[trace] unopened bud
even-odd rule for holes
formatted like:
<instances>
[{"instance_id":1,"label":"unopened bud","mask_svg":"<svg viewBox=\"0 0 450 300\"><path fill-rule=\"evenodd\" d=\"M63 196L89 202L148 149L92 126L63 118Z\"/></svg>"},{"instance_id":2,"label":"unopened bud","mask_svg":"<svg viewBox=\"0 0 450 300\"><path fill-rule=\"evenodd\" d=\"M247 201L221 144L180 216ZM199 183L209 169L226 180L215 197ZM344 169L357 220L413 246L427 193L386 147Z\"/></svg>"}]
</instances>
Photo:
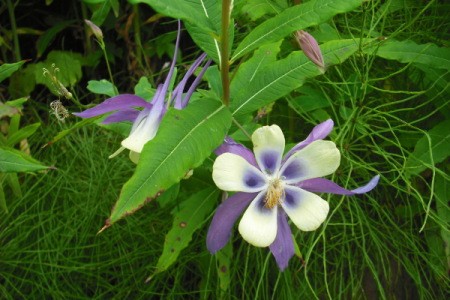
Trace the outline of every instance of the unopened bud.
<instances>
[{"instance_id":1,"label":"unopened bud","mask_svg":"<svg viewBox=\"0 0 450 300\"><path fill-rule=\"evenodd\" d=\"M92 22L89 20L84 19L85 23L88 25L95 37L99 40L103 40L103 34L100 28Z\"/></svg>"},{"instance_id":2,"label":"unopened bud","mask_svg":"<svg viewBox=\"0 0 450 300\"><path fill-rule=\"evenodd\" d=\"M301 49L302 49L304 53L313 63L317 65L322 72L324 72L325 71L325 67L323 57L321 51L317 42L312 35L305 31L301 30L300 30L296 32L296 37Z\"/></svg>"}]
</instances>

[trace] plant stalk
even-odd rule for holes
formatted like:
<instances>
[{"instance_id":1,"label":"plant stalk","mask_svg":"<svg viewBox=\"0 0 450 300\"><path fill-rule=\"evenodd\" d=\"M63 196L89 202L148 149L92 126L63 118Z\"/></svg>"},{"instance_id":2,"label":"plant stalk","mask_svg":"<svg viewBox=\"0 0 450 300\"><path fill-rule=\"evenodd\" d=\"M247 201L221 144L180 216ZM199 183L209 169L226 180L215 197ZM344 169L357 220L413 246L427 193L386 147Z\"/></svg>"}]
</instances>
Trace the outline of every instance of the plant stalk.
<instances>
[{"instance_id":1,"label":"plant stalk","mask_svg":"<svg viewBox=\"0 0 450 300\"><path fill-rule=\"evenodd\" d=\"M223 97L222 101L225 106L229 106L230 94L229 63L229 26L230 22L231 6L232 0L222 0L222 11L221 34L221 43L220 64L223 93Z\"/></svg>"},{"instance_id":2,"label":"plant stalk","mask_svg":"<svg viewBox=\"0 0 450 300\"><path fill-rule=\"evenodd\" d=\"M15 61L19 61L21 60L21 56L19 42L18 38L16 21L14 11L14 5L13 5L11 0L7 0L8 11L10 19L11 25L11 29L13 38L14 48L14 57Z\"/></svg>"}]
</instances>

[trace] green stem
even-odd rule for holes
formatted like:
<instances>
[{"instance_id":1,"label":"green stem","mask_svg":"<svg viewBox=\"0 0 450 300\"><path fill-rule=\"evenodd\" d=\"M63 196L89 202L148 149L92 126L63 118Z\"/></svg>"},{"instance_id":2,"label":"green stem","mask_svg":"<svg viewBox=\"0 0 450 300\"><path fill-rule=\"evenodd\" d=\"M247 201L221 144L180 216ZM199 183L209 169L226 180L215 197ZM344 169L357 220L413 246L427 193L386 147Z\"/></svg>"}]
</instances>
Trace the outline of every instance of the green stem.
<instances>
[{"instance_id":1,"label":"green stem","mask_svg":"<svg viewBox=\"0 0 450 300\"><path fill-rule=\"evenodd\" d=\"M220 55L221 59L220 61L221 75L223 91L223 103L225 106L229 106L230 91L229 68L229 33L230 13L231 13L230 9L232 0L222 0L222 13L221 36L221 51Z\"/></svg>"},{"instance_id":2,"label":"green stem","mask_svg":"<svg viewBox=\"0 0 450 300\"><path fill-rule=\"evenodd\" d=\"M110 66L107 56L105 44L104 44L103 40L100 40L98 41L103 52L103 53L107 67L107 68L111 82L113 85L115 93L115 95L117 95L119 94L116 86L114 82L114 81Z\"/></svg>"},{"instance_id":3,"label":"green stem","mask_svg":"<svg viewBox=\"0 0 450 300\"><path fill-rule=\"evenodd\" d=\"M134 16L133 20L134 34L134 38L136 45L135 54L136 52L136 59L138 62L140 68L144 67L143 66L142 59L142 52L141 31L141 27L139 15L139 8L137 4L133 6L133 10Z\"/></svg>"},{"instance_id":4,"label":"green stem","mask_svg":"<svg viewBox=\"0 0 450 300\"><path fill-rule=\"evenodd\" d=\"M8 9L11 25L12 37L13 35L14 51L15 61L19 61L21 60L21 56L19 43L17 31L16 21L14 11L14 5L13 5L11 0L7 0L7 3Z\"/></svg>"},{"instance_id":5,"label":"green stem","mask_svg":"<svg viewBox=\"0 0 450 300\"><path fill-rule=\"evenodd\" d=\"M241 130L244 134L245 135L250 139L248 140L252 140L251 136L243 127L240 123L235 120L235 118L232 118L233 123Z\"/></svg>"},{"instance_id":6,"label":"green stem","mask_svg":"<svg viewBox=\"0 0 450 300\"><path fill-rule=\"evenodd\" d=\"M88 26L87 24L84 25L85 29L84 31L85 35L85 49L86 53L90 53L92 50L92 46L88 30L86 30ZM83 1L81 1L81 8L82 16L83 20L89 19L87 17L87 10L85 5Z\"/></svg>"}]
</instances>

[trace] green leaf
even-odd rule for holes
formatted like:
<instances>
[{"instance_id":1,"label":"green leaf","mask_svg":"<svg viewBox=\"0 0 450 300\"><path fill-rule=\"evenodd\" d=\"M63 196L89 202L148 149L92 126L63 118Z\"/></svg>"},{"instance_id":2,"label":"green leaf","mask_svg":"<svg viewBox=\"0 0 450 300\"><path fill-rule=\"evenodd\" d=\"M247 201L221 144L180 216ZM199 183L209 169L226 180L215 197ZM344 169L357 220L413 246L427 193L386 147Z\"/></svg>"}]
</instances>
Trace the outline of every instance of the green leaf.
<instances>
[{"instance_id":1,"label":"green leaf","mask_svg":"<svg viewBox=\"0 0 450 300\"><path fill-rule=\"evenodd\" d=\"M45 77L43 73L43 68L46 68L51 74L51 76L55 76L65 87L69 86L73 86L82 78L81 61L80 62L81 56L78 54L66 51L51 51L44 62L37 63L35 69L36 83L45 85L54 93L59 96L59 87L54 84L48 74ZM55 71L55 67L59 69Z\"/></svg>"},{"instance_id":2,"label":"green leaf","mask_svg":"<svg viewBox=\"0 0 450 300\"><path fill-rule=\"evenodd\" d=\"M410 175L416 175L430 167L446 159L450 154L450 119L440 123L423 136L417 143L414 150L407 159L405 168Z\"/></svg>"},{"instance_id":3,"label":"green leaf","mask_svg":"<svg viewBox=\"0 0 450 300\"><path fill-rule=\"evenodd\" d=\"M6 63L1 65L0 68L0 82L1 82L12 75L15 72L27 61L25 60L23 60L18 62L9 64Z\"/></svg>"},{"instance_id":4,"label":"green leaf","mask_svg":"<svg viewBox=\"0 0 450 300\"><path fill-rule=\"evenodd\" d=\"M39 123L35 123L24 127L19 130L15 132L10 136L8 137L7 142L7 146L13 147L16 144L34 134L41 124Z\"/></svg>"},{"instance_id":5,"label":"green leaf","mask_svg":"<svg viewBox=\"0 0 450 300\"><path fill-rule=\"evenodd\" d=\"M441 48L433 44L417 44L414 42L409 40L403 41L397 41L389 40L382 43L374 54L386 59L396 60L402 63L416 63L424 65L434 68L450 70L450 49L446 48ZM365 52L370 54L374 52L375 48L373 47L365 50Z\"/></svg>"},{"instance_id":6,"label":"green leaf","mask_svg":"<svg viewBox=\"0 0 450 300\"><path fill-rule=\"evenodd\" d=\"M214 6L218 6L221 2L214 0L198 0L194 1L178 0L127 0L132 4L143 3L147 4L160 13L176 19L181 19L204 29L214 31L215 26L220 26L220 21L218 24L212 22L217 18L209 15ZM218 36L217 31L216 34Z\"/></svg>"},{"instance_id":7,"label":"green leaf","mask_svg":"<svg viewBox=\"0 0 450 300\"><path fill-rule=\"evenodd\" d=\"M106 0L104 2L100 4L94 9L94 13L92 15L91 21L98 26L101 26L105 20L108 15L110 10L111 10L111 5L110 1Z\"/></svg>"},{"instance_id":8,"label":"green leaf","mask_svg":"<svg viewBox=\"0 0 450 300\"><path fill-rule=\"evenodd\" d=\"M156 137L145 145L135 172L131 178L123 187L120 195L105 226L109 226L123 217L132 213L142 207L147 200L157 197L160 193L181 180L188 171L199 166L223 140L231 124L231 115L227 108L217 101L206 98L192 103L182 110L170 109L163 120Z\"/></svg>"},{"instance_id":9,"label":"green leaf","mask_svg":"<svg viewBox=\"0 0 450 300\"><path fill-rule=\"evenodd\" d=\"M295 31L304 29L311 26L317 25L326 21L335 15L353 10L363 2L363 0L349 0L345 1L337 0L314 0L285 9L283 12L261 24L248 34L238 46L233 55L230 61L235 61L236 59L265 44L282 39Z\"/></svg>"},{"instance_id":10,"label":"green leaf","mask_svg":"<svg viewBox=\"0 0 450 300\"><path fill-rule=\"evenodd\" d=\"M22 98L6 102L4 103L0 102L0 119L4 117L4 116L8 116L10 117L14 115L19 113L22 108L24 102L25 103L28 99L28 97L24 97Z\"/></svg>"},{"instance_id":11,"label":"green leaf","mask_svg":"<svg viewBox=\"0 0 450 300\"><path fill-rule=\"evenodd\" d=\"M242 8L241 13L248 15L251 20L254 21L264 16L266 17L272 15L278 14L282 11L288 8L287 2L282 3L282 4L271 1L251 0L247 0Z\"/></svg>"},{"instance_id":12,"label":"green leaf","mask_svg":"<svg viewBox=\"0 0 450 300\"><path fill-rule=\"evenodd\" d=\"M42 165L39 161L34 159L28 155L22 152L12 148L4 147L0 147L0 173L17 172L30 172L47 169L50 167Z\"/></svg>"},{"instance_id":13,"label":"green leaf","mask_svg":"<svg viewBox=\"0 0 450 300\"><path fill-rule=\"evenodd\" d=\"M92 80L88 81L88 84L87 89L92 92L96 94L107 95L111 97L115 96L116 94L115 86L110 82L107 80L103 79L98 81L96 80Z\"/></svg>"},{"instance_id":14,"label":"green leaf","mask_svg":"<svg viewBox=\"0 0 450 300\"><path fill-rule=\"evenodd\" d=\"M0 207L7 213L9 213L6 202L5 194L4 193L3 184L1 180L0 181Z\"/></svg>"},{"instance_id":15,"label":"green leaf","mask_svg":"<svg viewBox=\"0 0 450 300\"><path fill-rule=\"evenodd\" d=\"M439 218L442 223L440 233L442 239L444 243L440 244L444 246L445 255L443 256L444 260L444 268L448 271L448 268L450 268L450 233L448 230L448 224L450 224L450 209L448 205L448 201L450 198L450 181L440 174L436 174L436 179L434 187L435 188L436 204L436 208L437 214ZM446 257L447 261L445 261Z\"/></svg>"},{"instance_id":16,"label":"green leaf","mask_svg":"<svg viewBox=\"0 0 450 300\"><path fill-rule=\"evenodd\" d=\"M231 281L231 263L233 252L232 243L227 243L227 245L215 254L216 259L217 263L217 273L219 280L219 286L222 293L225 293L229 288Z\"/></svg>"},{"instance_id":17,"label":"green leaf","mask_svg":"<svg viewBox=\"0 0 450 300\"><path fill-rule=\"evenodd\" d=\"M36 45L37 51L37 56L40 57L45 51L49 45L53 40L57 34L75 22L74 20L69 20L71 21L62 21L53 26L42 34L37 41Z\"/></svg>"},{"instance_id":18,"label":"green leaf","mask_svg":"<svg viewBox=\"0 0 450 300\"><path fill-rule=\"evenodd\" d=\"M143 98L143 99L148 100L152 99L155 93L155 90L149 82L147 77L143 76L136 85L134 89L135 95L136 95Z\"/></svg>"},{"instance_id":19,"label":"green leaf","mask_svg":"<svg viewBox=\"0 0 450 300\"><path fill-rule=\"evenodd\" d=\"M269 64L263 68L256 74L252 80L252 84L243 89L234 88L233 85L238 83L232 82L232 89L237 91L232 97L231 109L233 116L241 116L252 112L284 96L296 88L302 86L305 80L322 74L318 67L313 63L300 51L295 51L286 58ZM323 44L320 48L327 66L341 63L358 50L359 46L359 41L351 40L337 40Z\"/></svg>"},{"instance_id":20,"label":"green leaf","mask_svg":"<svg viewBox=\"0 0 450 300\"><path fill-rule=\"evenodd\" d=\"M163 251L156 265L156 270L152 276L168 269L177 259L181 251L187 247L192 238L193 233L201 227L206 221L208 216L214 208L220 192L214 188L208 188L193 195L183 202L181 203L182 209L175 213L172 227L166 236Z\"/></svg>"},{"instance_id":21,"label":"green leaf","mask_svg":"<svg viewBox=\"0 0 450 300\"><path fill-rule=\"evenodd\" d=\"M287 99L291 107L300 115L322 108L329 107L331 104L321 90L319 90L307 85L304 85L295 91L301 95L294 98L290 97Z\"/></svg>"}]
</instances>

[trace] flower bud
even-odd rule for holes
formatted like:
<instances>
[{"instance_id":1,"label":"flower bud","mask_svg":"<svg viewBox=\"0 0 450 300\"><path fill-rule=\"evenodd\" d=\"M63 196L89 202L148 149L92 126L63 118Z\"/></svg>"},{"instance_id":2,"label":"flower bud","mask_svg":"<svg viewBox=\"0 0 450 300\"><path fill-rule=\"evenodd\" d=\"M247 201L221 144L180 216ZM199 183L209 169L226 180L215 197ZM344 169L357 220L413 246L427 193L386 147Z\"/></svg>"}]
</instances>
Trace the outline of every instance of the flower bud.
<instances>
[{"instance_id":1,"label":"flower bud","mask_svg":"<svg viewBox=\"0 0 450 300\"><path fill-rule=\"evenodd\" d=\"M308 58L315 64L319 67L319 69L323 72L325 71L325 67L323 57L321 51L317 42L312 35L311 35L307 32L302 30L298 30L295 34L300 47Z\"/></svg>"},{"instance_id":2,"label":"flower bud","mask_svg":"<svg viewBox=\"0 0 450 300\"><path fill-rule=\"evenodd\" d=\"M89 20L84 19L85 22L91 30L95 37L99 40L103 40L103 34L100 28L92 22Z\"/></svg>"}]
</instances>

